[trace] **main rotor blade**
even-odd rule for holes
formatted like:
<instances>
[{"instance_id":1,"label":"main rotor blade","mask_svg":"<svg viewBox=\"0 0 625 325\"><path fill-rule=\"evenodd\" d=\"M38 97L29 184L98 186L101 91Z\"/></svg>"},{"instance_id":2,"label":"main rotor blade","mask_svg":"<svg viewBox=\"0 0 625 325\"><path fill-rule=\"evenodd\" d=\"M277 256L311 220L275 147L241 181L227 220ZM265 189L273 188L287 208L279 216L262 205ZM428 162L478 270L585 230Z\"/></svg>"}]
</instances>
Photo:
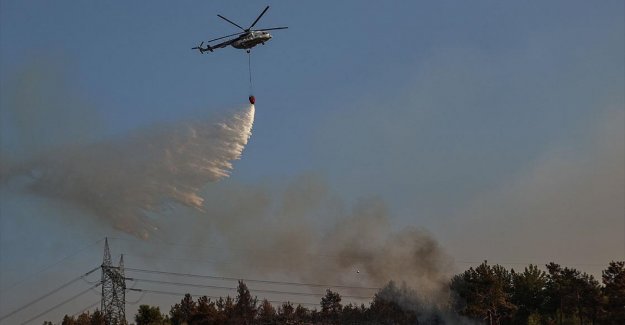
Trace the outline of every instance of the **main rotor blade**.
<instances>
[{"instance_id":1,"label":"main rotor blade","mask_svg":"<svg viewBox=\"0 0 625 325\"><path fill-rule=\"evenodd\" d=\"M246 30L237 24L228 19L223 16L218 14L217 16L223 19L239 28L244 31L246 31Z\"/></svg>"},{"instance_id":2,"label":"main rotor blade","mask_svg":"<svg viewBox=\"0 0 625 325\"><path fill-rule=\"evenodd\" d=\"M207 43L208 43L218 40L234 36L246 33L248 32L243 31L245 32L241 32L229 35L214 39L207 41Z\"/></svg>"},{"instance_id":3,"label":"main rotor blade","mask_svg":"<svg viewBox=\"0 0 625 325\"><path fill-rule=\"evenodd\" d=\"M268 28L255 30L258 31L264 31L275 30L286 29L289 27L277 27L273 28Z\"/></svg>"},{"instance_id":4,"label":"main rotor blade","mask_svg":"<svg viewBox=\"0 0 625 325\"><path fill-rule=\"evenodd\" d=\"M249 30L255 26L255 25L259 20L265 13L269 8L269 6L267 6L262 12L251 25L248 29Z\"/></svg>"}]
</instances>

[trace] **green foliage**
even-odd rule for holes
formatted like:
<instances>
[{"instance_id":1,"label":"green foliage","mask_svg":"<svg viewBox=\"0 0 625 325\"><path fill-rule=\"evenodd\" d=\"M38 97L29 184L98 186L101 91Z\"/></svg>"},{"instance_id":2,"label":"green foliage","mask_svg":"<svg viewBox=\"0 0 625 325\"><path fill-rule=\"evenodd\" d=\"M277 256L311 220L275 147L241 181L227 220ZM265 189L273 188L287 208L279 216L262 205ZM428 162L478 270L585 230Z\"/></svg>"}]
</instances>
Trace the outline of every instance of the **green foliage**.
<instances>
[{"instance_id":1,"label":"green foliage","mask_svg":"<svg viewBox=\"0 0 625 325\"><path fill-rule=\"evenodd\" d=\"M259 308L258 315L258 322L261 324L278 324L278 320L276 311L275 309L267 299L264 299L261 303Z\"/></svg>"},{"instance_id":2,"label":"green foliage","mask_svg":"<svg viewBox=\"0 0 625 325\"><path fill-rule=\"evenodd\" d=\"M203 296L198 299L196 313L191 316L190 324L201 324L205 325L220 324L224 323L227 320L220 313L217 307L215 302L211 301L207 296Z\"/></svg>"},{"instance_id":3,"label":"green foliage","mask_svg":"<svg viewBox=\"0 0 625 325\"><path fill-rule=\"evenodd\" d=\"M94 313L91 316L91 321L90 325L105 325L105 321L103 313L97 309L96 309Z\"/></svg>"},{"instance_id":4,"label":"green foliage","mask_svg":"<svg viewBox=\"0 0 625 325\"><path fill-rule=\"evenodd\" d=\"M285 302L279 307L277 312L278 316L278 320L282 323L285 323L294 321L295 317L295 309L293 305L289 302Z\"/></svg>"},{"instance_id":5,"label":"green foliage","mask_svg":"<svg viewBox=\"0 0 625 325\"><path fill-rule=\"evenodd\" d=\"M625 261L621 261L617 262L613 261L609 263L608 268L602 272L602 281L604 286L603 291L605 302L605 324L625 324Z\"/></svg>"},{"instance_id":6,"label":"green foliage","mask_svg":"<svg viewBox=\"0 0 625 325\"><path fill-rule=\"evenodd\" d=\"M340 324L361 324L365 323L366 319L366 313L367 309L359 307L360 306L355 306L351 304L344 306L342 311L340 315Z\"/></svg>"},{"instance_id":7,"label":"green foliage","mask_svg":"<svg viewBox=\"0 0 625 325\"><path fill-rule=\"evenodd\" d=\"M310 316L311 312L308 309L300 305L298 305L295 309L294 316L294 320L298 322L300 322L309 319L311 315Z\"/></svg>"},{"instance_id":8,"label":"green foliage","mask_svg":"<svg viewBox=\"0 0 625 325\"><path fill-rule=\"evenodd\" d=\"M186 294L182 300L180 304L176 304L171 308L170 313L170 318L172 325L181 325L185 323L189 323L191 321L191 317L197 312L197 307L190 294Z\"/></svg>"},{"instance_id":9,"label":"green foliage","mask_svg":"<svg viewBox=\"0 0 625 325\"><path fill-rule=\"evenodd\" d=\"M560 265L553 263L546 265L548 271L548 275L545 292L545 303L543 311L546 318L558 324L571 323L578 323L582 324L587 321L592 323L597 321L601 314L601 301L602 303L601 290L599 284L592 276L581 272L573 268L562 268Z\"/></svg>"},{"instance_id":10,"label":"green foliage","mask_svg":"<svg viewBox=\"0 0 625 325\"><path fill-rule=\"evenodd\" d=\"M246 285L242 280L238 282L237 292L236 303L234 307L234 314L238 324L252 324L257 311L257 299L252 297Z\"/></svg>"},{"instance_id":11,"label":"green foliage","mask_svg":"<svg viewBox=\"0 0 625 325\"><path fill-rule=\"evenodd\" d=\"M82 313L77 317L65 315L60 324L63 325L105 325L105 323L103 315L100 311L96 309L91 315L88 310ZM52 325L53 323L48 321L44 321L43 325Z\"/></svg>"},{"instance_id":12,"label":"green foliage","mask_svg":"<svg viewBox=\"0 0 625 325\"><path fill-rule=\"evenodd\" d=\"M90 316L88 311L80 314L77 318L74 324L77 325L90 325L91 321L91 316Z\"/></svg>"},{"instance_id":13,"label":"green foliage","mask_svg":"<svg viewBox=\"0 0 625 325\"><path fill-rule=\"evenodd\" d=\"M338 323L339 317L342 310L341 299L339 293L331 291L331 290L327 288L325 296L321 298L321 313L324 320L330 323Z\"/></svg>"},{"instance_id":14,"label":"green foliage","mask_svg":"<svg viewBox=\"0 0 625 325\"><path fill-rule=\"evenodd\" d=\"M61 325L75 325L75 320L73 316L71 316L65 315L61 323Z\"/></svg>"},{"instance_id":15,"label":"green foliage","mask_svg":"<svg viewBox=\"0 0 625 325\"><path fill-rule=\"evenodd\" d=\"M165 325L169 323L161 312L159 307L154 307L146 305L140 305L139 309L136 315L135 314L135 319L136 325Z\"/></svg>"},{"instance_id":16,"label":"green foliage","mask_svg":"<svg viewBox=\"0 0 625 325\"><path fill-rule=\"evenodd\" d=\"M538 324L540 317L538 313L544 305L546 297L545 289L547 282L547 274L543 271L539 270L537 266L531 264L521 273L512 273L512 284L513 288L511 298L511 303L515 304L518 309L515 318L515 323L520 324L527 324L531 323Z\"/></svg>"},{"instance_id":17,"label":"green foliage","mask_svg":"<svg viewBox=\"0 0 625 325\"><path fill-rule=\"evenodd\" d=\"M470 318L487 320L487 324L499 324L510 320L517 307L511 303L512 287L512 273L498 265L490 266L485 262L474 269L472 268L459 275L453 276L450 286L451 290L454 292L452 304L457 312Z\"/></svg>"}]
</instances>

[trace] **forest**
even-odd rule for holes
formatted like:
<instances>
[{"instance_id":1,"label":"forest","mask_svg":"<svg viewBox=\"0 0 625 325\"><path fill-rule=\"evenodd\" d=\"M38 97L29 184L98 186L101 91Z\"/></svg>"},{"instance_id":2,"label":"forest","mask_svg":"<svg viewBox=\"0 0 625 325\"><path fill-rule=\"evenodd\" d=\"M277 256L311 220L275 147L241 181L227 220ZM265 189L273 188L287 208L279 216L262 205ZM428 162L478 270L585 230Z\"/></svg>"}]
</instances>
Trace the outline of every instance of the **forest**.
<instances>
[{"instance_id":1,"label":"forest","mask_svg":"<svg viewBox=\"0 0 625 325\"><path fill-rule=\"evenodd\" d=\"M340 293L328 289L317 307L311 308L286 302L276 306L267 300L253 297L245 283L239 280L236 297L227 297L214 300L205 296L195 298L187 294L167 312L155 306L140 305L133 318L136 325L160 325L263 324L485 324L489 325L520 324L555 324L559 325L606 324L610 325L625 324L625 261L612 261L602 273L600 281L585 272L549 262L543 269L531 264L521 271L509 270L500 265L490 265L485 262L452 277L448 284L447 300L442 303L430 301L408 286L391 281L375 293L369 305L343 304ZM61 325L104 325L105 319L101 312L97 310L91 313L87 311L77 316L64 316ZM50 321L43 325L52 325Z\"/></svg>"}]
</instances>

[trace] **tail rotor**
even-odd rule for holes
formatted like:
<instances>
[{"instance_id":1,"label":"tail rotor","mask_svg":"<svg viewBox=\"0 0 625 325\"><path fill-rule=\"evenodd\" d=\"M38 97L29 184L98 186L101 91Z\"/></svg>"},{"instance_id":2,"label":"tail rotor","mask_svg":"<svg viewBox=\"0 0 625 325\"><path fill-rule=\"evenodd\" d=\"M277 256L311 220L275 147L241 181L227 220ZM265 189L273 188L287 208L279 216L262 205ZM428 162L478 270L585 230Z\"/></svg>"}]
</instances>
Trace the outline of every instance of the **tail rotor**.
<instances>
[{"instance_id":1,"label":"tail rotor","mask_svg":"<svg viewBox=\"0 0 625 325\"><path fill-rule=\"evenodd\" d=\"M202 48L202 45L205 43L202 41L199 46L191 48L193 49L191 50L195 50L196 49L202 54L209 49L206 49Z\"/></svg>"}]
</instances>

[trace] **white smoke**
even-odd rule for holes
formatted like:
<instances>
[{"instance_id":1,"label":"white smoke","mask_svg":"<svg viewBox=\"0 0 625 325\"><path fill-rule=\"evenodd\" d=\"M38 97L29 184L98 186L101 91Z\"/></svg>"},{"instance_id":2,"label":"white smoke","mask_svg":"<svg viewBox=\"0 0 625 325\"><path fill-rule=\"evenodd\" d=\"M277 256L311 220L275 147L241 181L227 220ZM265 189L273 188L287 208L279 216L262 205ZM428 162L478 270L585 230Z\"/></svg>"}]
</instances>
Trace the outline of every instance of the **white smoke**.
<instances>
[{"instance_id":1,"label":"white smoke","mask_svg":"<svg viewBox=\"0 0 625 325\"><path fill-rule=\"evenodd\" d=\"M54 150L35 158L4 170L4 178L29 174L29 190L36 194L60 199L74 204L102 218L109 219L116 228L146 238L157 227L148 221L147 214L161 209L165 203L172 202L196 209L202 210L203 199L198 193L207 183L214 182L228 176L233 167L232 162L239 159L250 137L254 119L255 107L251 106L215 122L204 120L180 123L169 126L157 126L116 139L88 145L72 146Z\"/></svg>"}]
</instances>

